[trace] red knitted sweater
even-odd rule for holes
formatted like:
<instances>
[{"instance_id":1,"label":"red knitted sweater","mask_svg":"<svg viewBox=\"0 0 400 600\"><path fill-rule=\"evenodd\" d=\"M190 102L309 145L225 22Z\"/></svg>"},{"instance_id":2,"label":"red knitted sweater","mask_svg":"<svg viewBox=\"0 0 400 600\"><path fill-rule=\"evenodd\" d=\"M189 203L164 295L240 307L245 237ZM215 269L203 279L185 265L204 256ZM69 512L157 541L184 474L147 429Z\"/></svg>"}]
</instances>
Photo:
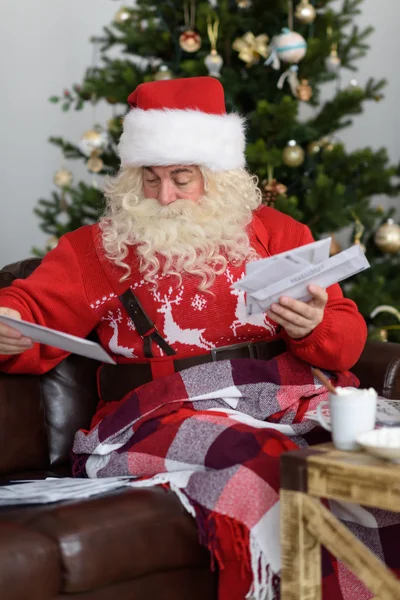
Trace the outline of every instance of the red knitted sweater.
<instances>
[{"instance_id":1,"label":"red knitted sweater","mask_svg":"<svg viewBox=\"0 0 400 600\"><path fill-rule=\"evenodd\" d=\"M15 281L11 286L0 291L0 305L18 310L25 320L86 338L91 330L96 329L102 346L119 362L144 361L143 342L133 326L118 297L130 286L161 334L176 351L178 358L206 353L212 348L253 340L267 339L277 336L277 326L264 315L246 316L244 294L230 288L231 284L243 275L243 267L229 266L225 273L217 277L209 293L203 293L198 290L198 278L184 275L181 286L175 276L159 277L157 292L141 279L133 247L128 258L133 269L129 283L118 283L123 271L104 258L101 243L101 232L97 224L83 227L62 237L57 247L45 256L41 264L28 279ZM308 336L299 340L292 340L283 332L279 334L285 337L291 350L305 361L323 368L339 371L349 369L358 359L366 341L366 325L353 302L344 298L338 284L328 288L329 298L322 323ZM257 238L255 227L248 227L251 242L261 257L276 254L314 241L307 227L271 208L262 207L256 213L268 232L263 247ZM10 373L44 373L65 358L66 353L56 348L35 344L33 348L17 356L0 356L0 369ZM153 344L154 360L172 360L161 356L159 348Z\"/></svg>"}]
</instances>

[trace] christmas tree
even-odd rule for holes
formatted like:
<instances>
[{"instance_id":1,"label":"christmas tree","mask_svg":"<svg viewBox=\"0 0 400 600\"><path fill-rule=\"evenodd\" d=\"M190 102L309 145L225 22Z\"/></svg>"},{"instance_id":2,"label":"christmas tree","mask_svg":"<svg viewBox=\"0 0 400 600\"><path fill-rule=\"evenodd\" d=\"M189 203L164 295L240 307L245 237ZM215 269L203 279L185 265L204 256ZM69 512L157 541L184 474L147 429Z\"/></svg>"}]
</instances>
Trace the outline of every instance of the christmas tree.
<instances>
[{"instance_id":1,"label":"christmas tree","mask_svg":"<svg viewBox=\"0 0 400 600\"><path fill-rule=\"evenodd\" d=\"M248 120L247 169L258 176L265 202L308 225L316 238L333 234L349 224L353 226L352 243L362 243L372 267L343 285L345 294L354 299L370 324L370 334L381 339L400 340L397 330L400 314L394 307L400 296L400 280L397 276L400 245L400 227L391 221L392 213L373 206L371 200L376 194L397 195L399 187L393 181L400 167L390 165L385 149L365 148L349 153L337 137L340 130L351 125L351 116L362 112L364 101L381 101L384 81L371 78L362 88L354 78L348 86L341 86L343 70L355 71L357 62L368 50L367 39L373 28L360 30L355 23L363 0L344 0L340 7L332 0L200 0L137 0L136 4L119 7L111 24L92 40L99 61L88 68L81 83L50 99L65 111L82 109L86 103L108 102L111 116L107 123L90 123L80 140L69 141L59 138L49 140L61 149L65 158L85 160L93 182L74 184L70 165L62 167L53 177L57 189L49 200L41 199L35 212L41 220L41 229L51 236L45 251L54 246L62 234L97 220L103 209L102 176L115 173L119 167L117 145L122 128L122 119L127 110L127 97L139 83L152 80L205 75L219 77L225 89L227 109L246 115ZM327 102L321 102L321 85L331 81L336 82L335 90ZM110 56L110 48L123 50L118 58ZM309 117L302 119L302 107L309 105ZM393 307L381 309L371 320L370 314L381 305ZM341 250L333 236L332 253Z\"/></svg>"}]
</instances>

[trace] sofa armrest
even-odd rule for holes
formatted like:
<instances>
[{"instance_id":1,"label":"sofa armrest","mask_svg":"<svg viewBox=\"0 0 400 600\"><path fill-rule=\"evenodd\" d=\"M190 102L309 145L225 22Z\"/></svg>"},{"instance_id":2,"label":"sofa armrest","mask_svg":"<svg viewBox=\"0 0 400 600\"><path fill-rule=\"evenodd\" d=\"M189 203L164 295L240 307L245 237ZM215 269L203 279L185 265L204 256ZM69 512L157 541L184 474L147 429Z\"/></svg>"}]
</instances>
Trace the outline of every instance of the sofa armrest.
<instances>
[{"instance_id":1,"label":"sofa armrest","mask_svg":"<svg viewBox=\"0 0 400 600\"><path fill-rule=\"evenodd\" d=\"M373 341L368 341L358 362L351 370L360 380L360 386L364 388L373 387L378 393L381 396L392 399L400 399L400 344L387 342Z\"/></svg>"}]
</instances>

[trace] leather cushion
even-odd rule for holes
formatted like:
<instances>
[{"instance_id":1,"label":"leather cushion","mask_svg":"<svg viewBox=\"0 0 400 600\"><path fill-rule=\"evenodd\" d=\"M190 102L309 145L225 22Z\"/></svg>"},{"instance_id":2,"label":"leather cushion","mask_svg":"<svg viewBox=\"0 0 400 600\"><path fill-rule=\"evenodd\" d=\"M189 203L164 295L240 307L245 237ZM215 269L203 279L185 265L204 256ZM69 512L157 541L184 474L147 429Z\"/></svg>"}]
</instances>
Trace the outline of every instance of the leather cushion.
<instances>
[{"instance_id":1,"label":"leather cushion","mask_svg":"<svg viewBox=\"0 0 400 600\"><path fill-rule=\"evenodd\" d=\"M22 375L18 376L0 373L0 474L16 471L32 469L46 469L49 465L46 427L43 408L41 400L40 380L37 376Z\"/></svg>"},{"instance_id":2,"label":"leather cushion","mask_svg":"<svg viewBox=\"0 0 400 600\"><path fill-rule=\"evenodd\" d=\"M19 525L0 522L0 600L42 600L53 599L59 592L61 576L58 547L56 542L41 533L27 529Z\"/></svg>"},{"instance_id":3,"label":"leather cushion","mask_svg":"<svg viewBox=\"0 0 400 600\"><path fill-rule=\"evenodd\" d=\"M54 467L70 461L70 453L76 431L81 428L89 428L98 400L96 385L96 373L99 365L97 361L75 355L71 355L50 371L41 377L41 391L44 407L49 450L49 457L50 465Z\"/></svg>"},{"instance_id":4,"label":"leather cushion","mask_svg":"<svg viewBox=\"0 0 400 600\"><path fill-rule=\"evenodd\" d=\"M0 519L20 520L25 525L49 536L58 542L61 555L64 584L63 592L81 592L148 575L155 572L194 567L209 568L210 562L208 551L199 545L196 525L173 492L167 492L161 488L150 488L138 490L130 490L83 501L48 507L28 507L19 511L14 509L0 514Z\"/></svg>"}]
</instances>

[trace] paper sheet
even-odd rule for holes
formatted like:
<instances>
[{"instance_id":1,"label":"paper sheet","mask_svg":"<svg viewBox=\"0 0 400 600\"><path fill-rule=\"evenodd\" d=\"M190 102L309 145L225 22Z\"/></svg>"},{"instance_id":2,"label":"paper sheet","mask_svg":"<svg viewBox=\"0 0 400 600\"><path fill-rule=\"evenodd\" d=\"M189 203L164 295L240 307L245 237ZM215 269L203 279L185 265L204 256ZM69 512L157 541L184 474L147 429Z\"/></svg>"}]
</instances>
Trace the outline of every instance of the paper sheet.
<instances>
[{"instance_id":1,"label":"paper sheet","mask_svg":"<svg viewBox=\"0 0 400 600\"><path fill-rule=\"evenodd\" d=\"M4 315L0 315L0 322L15 329L33 341L51 346L73 353L97 360L109 364L117 364L111 357L98 343L52 329L41 326L21 320L18 320Z\"/></svg>"},{"instance_id":2,"label":"paper sheet","mask_svg":"<svg viewBox=\"0 0 400 600\"><path fill-rule=\"evenodd\" d=\"M113 491L120 488L127 487L137 477L121 477L123 476L97 479L55 478L49 478L42 480L11 481L4 485L0 485L0 506L32 504L45 504L55 502L84 498Z\"/></svg>"},{"instance_id":3,"label":"paper sheet","mask_svg":"<svg viewBox=\"0 0 400 600\"><path fill-rule=\"evenodd\" d=\"M355 245L333 256L329 257L331 238L327 238L262 260L255 261L246 265L246 273L244 277L233 284L233 287L246 292L246 306L248 315L264 312L283 295L307 302L313 296L307 291L310 284L318 285L324 288L354 275L366 269L370 266L364 253L359 245Z\"/></svg>"}]
</instances>

